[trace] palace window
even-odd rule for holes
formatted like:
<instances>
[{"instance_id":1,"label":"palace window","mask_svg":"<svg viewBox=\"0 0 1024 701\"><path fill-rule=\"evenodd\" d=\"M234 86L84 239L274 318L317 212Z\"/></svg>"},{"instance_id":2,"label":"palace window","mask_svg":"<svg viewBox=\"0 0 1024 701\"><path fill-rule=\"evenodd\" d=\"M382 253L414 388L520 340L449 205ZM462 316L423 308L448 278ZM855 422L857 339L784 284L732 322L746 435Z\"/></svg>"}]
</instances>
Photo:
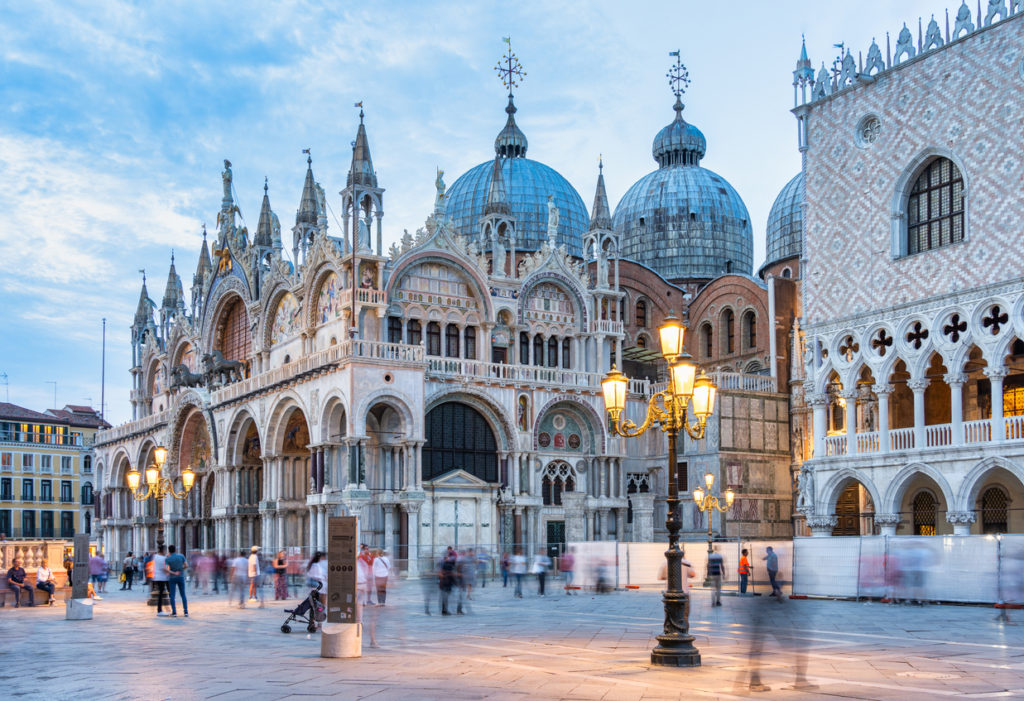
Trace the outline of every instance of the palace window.
<instances>
[{"instance_id":1,"label":"palace window","mask_svg":"<svg viewBox=\"0 0 1024 701\"><path fill-rule=\"evenodd\" d=\"M69 538L74 536L74 516L73 512L67 511L63 511L61 514L61 538Z\"/></svg>"},{"instance_id":2,"label":"palace window","mask_svg":"<svg viewBox=\"0 0 1024 701\"><path fill-rule=\"evenodd\" d=\"M916 494L912 502L914 535L936 535L936 501L934 495L930 492L922 490Z\"/></svg>"},{"instance_id":3,"label":"palace window","mask_svg":"<svg viewBox=\"0 0 1024 701\"><path fill-rule=\"evenodd\" d=\"M22 467L23 471L29 472L33 471L34 467L34 454L22 454Z\"/></svg>"},{"instance_id":4,"label":"palace window","mask_svg":"<svg viewBox=\"0 0 1024 701\"><path fill-rule=\"evenodd\" d=\"M439 322L432 321L427 323L427 342L426 355L441 356L441 334Z\"/></svg>"},{"instance_id":5,"label":"palace window","mask_svg":"<svg viewBox=\"0 0 1024 701\"><path fill-rule=\"evenodd\" d=\"M40 501L47 502L52 502L53 498L52 481L47 479L40 481Z\"/></svg>"},{"instance_id":6,"label":"palace window","mask_svg":"<svg viewBox=\"0 0 1024 701\"><path fill-rule=\"evenodd\" d=\"M747 349L755 349L757 341L756 334L756 314L752 311L746 311L743 317L744 332Z\"/></svg>"},{"instance_id":7,"label":"palace window","mask_svg":"<svg viewBox=\"0 0 1024 701\"><path fill-rule=\"evenodd\" d=\"M72 460L71 456L61 456L61 472L66 474L72 472Z\"/></svg>"},{"instance_id":8,"label":"palace window","mask_svg":"<svg viewBox=\"0 0 1024 701\"><path fill-rule=\"evenodd\" d=\"M519 338L520 364L525 365L529 365L529 358L530 342L528 334L525 332L521 332Z\"/></svg>"},{"instance_id":9,"label":"palace window","mask_svg":"<svg viewBox=\"0 0 1024 701\"><path fill-rule=\"evenodd\" d=\"M53 511L43 511L39 513L41 517L40 522L41 530L40 534L42 538L50 538L54 537L54 526Z\"/></svg>"},{"instance_id":10,"label":"palace window","mask_svg":"<svg viewBox=\"0 0 1024 701\"><path fill-rule=\"evenodd\" d=\"M61 480L61 501L65 503L69 503L73 501L72 490L72 482L69 480ZM89 488L91 490L91 484Z\"/></svg>"},{"instance_id":11,"label":"palace window","mask_svg":"<svg viewBox=\"0 0 1024 701\"><path fill-rule=\"evenodd\" d=\"M5 452L0 455L0 470L7 472L12 471L13 467L13 454L9 452Z\"/></svg>"},{"instance_id":12,"label":"palace window","mask_svg":"<svg viewBox=\"0 0 1024 701\"><path fill-rule=\"evenodd\" d=\"M458 327L454 324L448 324L445 328L445 353L446 357L459 357L459 340L460 332Z\"/></svg>"},{"instance_id":13,"label":"palace window","mask_svg":"<svg viewBox=\"0 0 1024 701\"><path fill-rule=\"evenodd\" d=\"M408 337L408 343L411 345L420 345L422 342L422 328L419 320L413 319L408 321L407 325Z\"/></svg>"},{"instance_id":14,"label":"palace window","mask_svg":"<svg viewBox=\"0 0 1024 701\"><path fill-rule=\"evenodd\" d=\"M46 473L52 472L52 455L40 455L40 471Z\"/></svg>"},{"instance_id":15,"label":"palace window","mask_svg":"<svg viewBox=\"0 0 1024 701\"><path fill-rule=\"evenodd\" d=\"M705 358L712 358L714 355L713 341L712 328L710 324L706 323L701 326L701 334L702 346Z\"/></svg>"},{"instance_id":16,"label":"palace window","mask_svg":"<svg viewBox=\"0 0 1024 701\"><path fill-rule=\"evenodd\" d=\"M981 498L981 510L982 532L986 534L1006 533L1008 522L1008 499L1005 491L997 486L986 489Z\"/></svg>"},{"instance_id":17,"label":"palace window","mask_svg":"<svg viewBox=\"0 0 1024 701\"><path fill-rule=\"evenodd\" d=\"M559 353L559 343L556 337L550 337L547 345L548 351L547 366L555 368L558 367Z\"/></svg>"},{"instance_id":18,"label":"palace window","mask_svg":"<svg viewBox=\"0 0 1024 701\"><path fill-rule=\"evenodd\" d=\"M22 501L30 502L35 500L34 480L30 479L22 479Z\"/></svg>"},{"instance_id":19,"label":"palace window","mask_svg":"<svg viewBox=\"0 0 1024 701\"><path fill-rule=\"evenodd\" d=\"M543 366L544 362L544 344L543 337L538 334L533 339L534 365Z\"/></svg>"},{"instance_id":20,"label":"palace window","mask_svg":"<svg viewBox=\"0 0 1024 701\"><path fill-rule=\"evenodd\" d=\"M468 359L476 359L477 355L476 350L476 329L472 326L468 326L464 332L464 357Z\"/></svg>"},{"instance_id":21,"label":"palace window","mask_svg":"<svg viewBox=\"0 0 1024 701\"><path fill-rule=\"evenodd\" d=\"M635 316L636 326L643 328L647 328L647 303L643 300L641 300L636 303L635 312Z\"/></svg>"},{"instance_id":22,"label":"palace window","mask_svg":"<svg viewBox=\"0 0 1024 701\"><path fill-rule=\"evenodd\" d=\"M26 510L22 512L22 532L21 536L27 538L35 537L36 533L36 525L35 512Z\"/></svg>"},{"instance_id":23,"label":"palace window","mask_svg":"<svg viewBox=\"0 0 1024 701\"><path fill-rule=\"evenodd\" d=\"M82 472L85 474L90 474L92 471L92 465L91 456L86 455L83 458Z\"/></svg>"},{"instance_id":24,"label":"palace window","mask_svg":"<svg viewBox=\"0 0 1024 701\"><path fill-rule=\"evenodd\" d=\"M963 179L959 170L951 160L943 157L935 157L922 168L914 182L907 201L907 252L913 254L952 244L964 240L964 208Z\"/></svg>"},{"instance_id":25,"label":"palace window","mask_svg":"<svg viewBox=\"0 0 1024 701\"><path fill-rule=\"evenodd\" d=\"M572 467L563 462L556 462L548 465L545 470L542 482L542 490L543 504L550 506L562 506L562 493L575 491L576 476Z\"/></svg>"},{"instance_id":26,"label":"palace window","mask_svg":"<svg viewBox=\"0 0 1024 701\"><path fill-rule=\"evenodd\" d=\"M395 316L388 316L388 342L393 343L402 343L402 323L400 318Z\"/></svg>"},{"instance_id":27,"label":"palace window","mask_svg":"<svg viewBox=\"0 0 1024 701\"><path fill-rule=\"evenodd\" d=\"M13 493L12 478L8 477L0 479L0 501L13 501Z\"/></svg>"},{"instance_id":28,"label":"palace window","mask_svg":"<svg viewBox=\"0 0 1024 701\"><path fill-rule=\"evenodd\" d=\"M0 533L6 534L12 534L12 512L8 509L0 510Z\"/></svg>"}]
</instances>

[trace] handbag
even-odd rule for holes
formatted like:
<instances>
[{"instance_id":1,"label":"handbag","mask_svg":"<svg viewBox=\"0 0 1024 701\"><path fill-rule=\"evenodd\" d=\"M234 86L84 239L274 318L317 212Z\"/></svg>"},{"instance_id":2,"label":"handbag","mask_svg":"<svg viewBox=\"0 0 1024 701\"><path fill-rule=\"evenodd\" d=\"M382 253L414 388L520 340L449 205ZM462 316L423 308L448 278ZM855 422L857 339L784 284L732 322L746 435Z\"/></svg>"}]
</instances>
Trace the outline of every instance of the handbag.
<instances>
[{"instance_id":1,"label":"handbag","mask_svg":"<svg viewBox=\"0 0 1024 701\"><path fill-rule=\"evenodd\" d=\"M119 577L119 579L120 583L124 583L126 580L126 576L124 572L122 572Z\"/></svg>"}]
</instances>

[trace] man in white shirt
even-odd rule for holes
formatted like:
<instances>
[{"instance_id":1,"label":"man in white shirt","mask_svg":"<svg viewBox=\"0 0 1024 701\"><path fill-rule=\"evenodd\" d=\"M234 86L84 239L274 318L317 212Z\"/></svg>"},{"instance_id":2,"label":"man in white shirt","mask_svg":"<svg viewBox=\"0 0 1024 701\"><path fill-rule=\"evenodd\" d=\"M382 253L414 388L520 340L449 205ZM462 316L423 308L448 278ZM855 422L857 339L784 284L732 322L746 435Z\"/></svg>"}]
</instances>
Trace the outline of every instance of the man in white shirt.
<instances>
[{"instance_id":1,"label":"man in white shirt","mask_svg":"<svg viewBox=\"0 0 1024 701\"><path fill-rule=\"evenodd\" d=\"M372 570L377 596L377 605L384 606L386 598L388 581L391 571L391 564L386 551L380 550L373 561Z\"/></svg>"},{"instance_id":2,"label":"man in white shirt","mask_svg":"<svg viewBox=\"0 0 1024 701\"><path fill-rule=\"evenodd\" d=\"M162 610L165 599L168 595L168 584L169 576L166 566L166 558L164 546L160 544L158 552L153 555L153 580L152 585L158 594L157 616L164 617L170 615Z\"/></svg>"},{"instance_id":3,"label":"man in white shirt","mask_svg":"<svg viewBox=\"0 0 1024 701\"><path fill-rule=\"evenodd\" d=\"M37 569L37 577L36 588L47 592L49 596L49 606L54 606L55 580L52 572L47 566L46 560L42 560Z\"/></svg>"},{"instance_id":4,"label":"man in white shirt","mask_svg":"<svg viewBox=\"0 0 1024 701\"><path fill-rule=\"evenodd\" d=\"M248 561L244 553L241 553L230 562L231 574L231 586L238 594L239 608L245 608L247 574L248 572ZM229 592L229 604L232 596Z\"/></svg>"},{"instance_id":5,"label":"man in white shirt","mask_svg":"<svg viewBox=\"0 0 1024 701\"><path fill-rule=\"evenodd\" d=\"M514 596L517 598L522 598L522 579L526 572L527 559L518 548L511 559L511 565L510 570L515 579L515 591Z\"/></svg>"},{"instance_id":6,"label":"man in white shirt","mask_svg":"<svg viewBox=\"0 0 1024 701\"><path fill-rule=\"evenodd\" d=\"M261 569L259 556L260 546L254 545L251 548L247 564L247 573L249 585L249 597L250 601L255 601L258 596L260 603L260 607L263 607L263 594L261 585Z\"/></svg>"}]
</instances>

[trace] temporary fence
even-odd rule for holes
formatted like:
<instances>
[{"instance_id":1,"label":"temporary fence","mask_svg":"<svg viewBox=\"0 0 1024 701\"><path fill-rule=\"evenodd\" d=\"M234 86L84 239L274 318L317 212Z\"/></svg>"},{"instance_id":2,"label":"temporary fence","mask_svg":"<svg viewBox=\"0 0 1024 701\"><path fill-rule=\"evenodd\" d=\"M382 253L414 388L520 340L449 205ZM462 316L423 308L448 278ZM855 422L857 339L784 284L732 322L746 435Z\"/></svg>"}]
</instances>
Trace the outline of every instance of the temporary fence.
<instances>
[{"instance_id":1,"label":"temporary fence","mask_svg":"<svg viewBox=\"0 0 1024 701\"><path fill-rule=\"evenodd\" d=\"M1019 602L1024 599L1024 535L970 535L966 536L899 536L801 537L794 540L794 593L798 595L919 601L976 602L980 603Z\"/></svg>"}]
</instances>

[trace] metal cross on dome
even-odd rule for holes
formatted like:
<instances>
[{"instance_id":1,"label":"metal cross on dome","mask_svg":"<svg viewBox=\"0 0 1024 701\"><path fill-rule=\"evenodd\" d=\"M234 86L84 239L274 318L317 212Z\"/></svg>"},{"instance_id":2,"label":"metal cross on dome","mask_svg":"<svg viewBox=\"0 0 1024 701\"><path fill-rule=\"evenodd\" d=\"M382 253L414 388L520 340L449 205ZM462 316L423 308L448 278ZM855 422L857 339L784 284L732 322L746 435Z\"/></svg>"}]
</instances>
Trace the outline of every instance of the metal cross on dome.
<instances>
[{"instance_id":1,"label":"metal cross on dome","mask_svg":"<svg viewBox=\"0 0 1024 701\"><path fill-rule=\"evenodd\" d=\"M676 57L676 64L672 66L666 75L669 79L669 83L676 98L679 99L686 90L690 83L688 71L685 66L681 61L680 49L669 53L668 55Z\"/></svg>"},{"instance_id":2,"label":"metal cross on dome","mask_svg":"<svg viewBox=\"0 0 1024 701\"><path fill-rule=\"evenodd\" d=\"M526 75L517 57L511 48L511 42L510 37L504 37L503 40L507 45L507 49L505 54L494 67L500 78L503 84L509 91L510 98L513 92L513 88L518 87L522 82Z\"/></svg>"}]
</instances>

